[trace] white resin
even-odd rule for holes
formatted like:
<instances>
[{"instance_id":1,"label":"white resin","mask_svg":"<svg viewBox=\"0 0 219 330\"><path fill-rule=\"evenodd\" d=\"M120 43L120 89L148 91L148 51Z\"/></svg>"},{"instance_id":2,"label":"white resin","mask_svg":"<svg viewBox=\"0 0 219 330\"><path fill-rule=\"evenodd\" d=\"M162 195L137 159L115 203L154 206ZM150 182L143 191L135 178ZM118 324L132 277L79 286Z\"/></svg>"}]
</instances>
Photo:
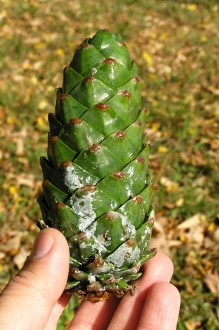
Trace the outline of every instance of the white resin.
<instances>
[{"instance_id":1,"label":"white resin","mask_svg":"<svg viewBox=\"0 0 219 330\"><path fill-rule=\"evenodd\" d=\"M128 197L132 196L132 192L128 185L126 187L126 192Z\"/></svg>"},{"instance_id":2,"label":"white resin","mask_svg":"<svg viewBox=\"0 0 219 330\"><path fill-rule=\"evenodd\" d=\"M114 264L116 268L120 268L127 260L130 264L131 263L139 259L140 257L140 249L136 245L134 249L130 246L128 244L124 243L112 254L106 258L106 262L108 263L112 263Z\"/></svg>"},{"instance_id":3,"label":"white resin","mask_svg":"<svg viewBox=\"0 0 219 330\"><path fill-rule=\"evenodd\" d=\"M88 278L89 283L91 284L95 282L96 282L96 277L93 275L89 275Z\"/></svg>"},{"instance_id":4,"label":"white resin","mask_svg":"<svg viewBox=\"0 0 219 330\"><path fill-rule=\"evenodd\" d=\"M134 172L134 167L129 167L128 172L127 170L127 174L130 174L128 175L133 176Z\"/></svg>"},{"instance_id":5,"label":"white resin","mask_svg":"<svg viewBox=\"0 0 219 330\"><path fill-rule=\"evenodd\" d=\"M94 210L92 205L94 192L88 192L84 194L81 197L73 195L70 199L71 207L74 212L79 216L78 226L80 231L85 232L86 228L95 220L96 216L96 214Z\"/></svg>"},{"instance_id":6,"label":"white resin","mask_svg":"<svg viewBox=\"0 0 219 330\"><path fill-rule=\"evenodd\" d=\"M82 178L79 177L74 171L74 170L73 166L68 166L66 169L65 177L64 178L64 182L65 184L68 188L70 192L71 192L78 188L80 188L84 185L80 182L82 182Z\"/></svg>"},{"instance_id":7,"label":"white resin","mask_svg":"<svg viewBox=\"0 0 219 330\"><path fill-rule=\"evenodd\" d=\"M129 238L130 237L134 237L136 233L136 231L135 226L131 224L128 220L128 218L124 215L122 215L120 214L121 221L123 228L127 229L128 233Z\"/></svg>"},{"instance_id":8,"label":"white resin","mask_svg":"<svg viewBox=\"0 0 219 330\"><path fill-rule=\"evenodd\" d=\"M85 235L86 235L87 239L92 238L93 238L94 242L92 242L92 249L93 251L96 250L98 251L98 254L100 254L107 251L107 250L106 246L110 245L110 240L105 240L102 235L95 236L95 233L97 225L97 221L95 221L91 226L84 231ZM90 249L90 243L86 244L87 243L83 242L80 244L80 248L83 249L87 248L88 246Z\"/></svg>"}]
</instances>

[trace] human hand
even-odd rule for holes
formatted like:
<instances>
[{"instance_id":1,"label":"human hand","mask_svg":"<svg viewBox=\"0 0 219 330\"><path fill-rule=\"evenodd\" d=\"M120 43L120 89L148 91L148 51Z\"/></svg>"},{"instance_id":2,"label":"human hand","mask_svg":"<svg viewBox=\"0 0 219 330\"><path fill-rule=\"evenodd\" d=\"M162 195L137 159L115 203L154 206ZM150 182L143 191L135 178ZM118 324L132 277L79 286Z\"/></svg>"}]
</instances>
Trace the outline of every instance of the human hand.
<instances>
[{"instance_id":1,"label":"human hand","mask_svg":"<svg viewBox=\"0 0 219 330\"><path fill-rule=\"evenodd\" d=\"M56 329L57 323L62 312L70 297L69 295L63 292L67 280L69 264L69 249L66 241L63 235L55 229L46 229L41 231L34 244L33 250L22 270L9 283L3 291L0 297L0 328L6 330L49 330ZM68 330L106 330L104 329L113 330L175 330L179 311L180 299L178 291L173 285L169 283L173 270L173 266L171 260L165 255L158 253L155 257L148 261L143 267L143 275L136 283L136 288L134 296L127 295L121 299L112 296L108 301L104 302L93 303L89 301L83 301L69 327Z\"/></svg>"}]
</instances>

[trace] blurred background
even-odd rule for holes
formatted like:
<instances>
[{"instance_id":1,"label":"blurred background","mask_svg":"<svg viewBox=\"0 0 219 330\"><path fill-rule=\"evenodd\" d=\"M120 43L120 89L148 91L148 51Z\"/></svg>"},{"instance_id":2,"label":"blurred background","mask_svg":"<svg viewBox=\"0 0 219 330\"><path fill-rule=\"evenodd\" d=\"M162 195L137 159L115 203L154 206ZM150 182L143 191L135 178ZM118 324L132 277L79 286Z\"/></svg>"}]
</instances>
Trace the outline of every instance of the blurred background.
<instances>
[{"instance_id":1,"label":"blurred background","mask_svg":"<svg viewBox=\"0 0 219 330\"><path fill-rule=\"evenodd\" d=\"M41 188L42 176L39 164L39 156L46 155L48 126L47 119L48 112L54 112L55 96L55 88L62 84L62 70L69 63L76 48L86 37L90 37L99 29L106 28L123 36L134 60L138 63L142 86L142 105L149 109L147 132L151 142L151 152L150 167L153 173L154 189L154 202L156 206L156 220L153 236L152 245L172 257L175 267L172 283L178 287L182 298L182 304L178 328L187 330L204 329L210 330L219 329L219 244L219 47L219 1L213 0L186 1L176 0L137 0L98 0L76 1L58 0L49 1L43 0L0 0L0 69L1 73L0 88L1 152L0 150L1 172L0 180L1 190L0 215L0 290L4 287L11 276L21 268L25 259L29 253L34 239L38 231L34 221L41 216L36 200ZM74 312L76 301L72 299L59 324L58 329L64 329Z\"/></svg>"}]
</instances>

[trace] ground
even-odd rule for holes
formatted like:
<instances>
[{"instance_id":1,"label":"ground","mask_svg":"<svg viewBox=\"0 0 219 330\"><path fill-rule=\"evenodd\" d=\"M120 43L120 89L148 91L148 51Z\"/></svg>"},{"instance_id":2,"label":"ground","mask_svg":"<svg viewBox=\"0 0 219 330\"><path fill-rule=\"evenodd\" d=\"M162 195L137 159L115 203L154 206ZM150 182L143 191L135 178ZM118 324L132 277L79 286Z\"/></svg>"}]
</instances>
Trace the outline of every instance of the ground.
<instances>
[{"instance_id":1,"label":"ground","mask_svg":"<svg viewBox=\"0 0 219 330\"><path fill-rule=\"evenodd\" d=\"M215 0L183 1L139 0L85 1L70 1L2 0L0 16L0 68L1 72L0 89L1 146L0 156L1 162L1 186L0 219L1 223L0 246L0 284L2 289L9 279L22 265L31 248L32 243L37 233L35 220L40 217L39 207L36 200L41 188L42 175L39 164L39 156L46 155L48 126L47 114L54 111L55 97L55 88L62 84L62 70L71 60L74 50L85 37L92 36L98 29L107 28L123 36L130 50L133 59L137 62L142 85L142 103L149 111L147 126L147 131L151 144L150 167L153 175L154 189L154 201L156 208L156 219L152 245L170 255L175 265L175 270L172 282L178 287L182 297L182 305L178 328L189 330L202 329L213 330L219 328L218 292L219 288L219 267L217 246L219 241L219 210L218 206L219 186L219 60L218 30L219 26L219 2ZM58 325L61 330L71 317L75 304L73 300Z\"/></svg>"}]
</instances>

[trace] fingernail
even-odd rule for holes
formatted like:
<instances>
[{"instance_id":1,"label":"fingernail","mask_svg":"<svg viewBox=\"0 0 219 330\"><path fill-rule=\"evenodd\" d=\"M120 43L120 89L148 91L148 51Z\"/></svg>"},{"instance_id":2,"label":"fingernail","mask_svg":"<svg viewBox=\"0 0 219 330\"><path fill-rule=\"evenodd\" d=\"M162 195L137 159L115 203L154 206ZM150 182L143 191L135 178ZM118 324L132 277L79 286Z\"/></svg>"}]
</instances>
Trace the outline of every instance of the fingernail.
<instances>
[{"instance_id":1,"label":"fingernail","mask_svg":"<svg viewBox=\"0 0 219 330\"><path fill-rule=\"evenodd\" d=\"M40 232L35 241L33 247L30 257L31 259L34 258L39 258L44 256L48 254L51 249L54 242L53 236L46 232L47 231L43 231L41 232Z\"/></svg>"}]
</instances>

